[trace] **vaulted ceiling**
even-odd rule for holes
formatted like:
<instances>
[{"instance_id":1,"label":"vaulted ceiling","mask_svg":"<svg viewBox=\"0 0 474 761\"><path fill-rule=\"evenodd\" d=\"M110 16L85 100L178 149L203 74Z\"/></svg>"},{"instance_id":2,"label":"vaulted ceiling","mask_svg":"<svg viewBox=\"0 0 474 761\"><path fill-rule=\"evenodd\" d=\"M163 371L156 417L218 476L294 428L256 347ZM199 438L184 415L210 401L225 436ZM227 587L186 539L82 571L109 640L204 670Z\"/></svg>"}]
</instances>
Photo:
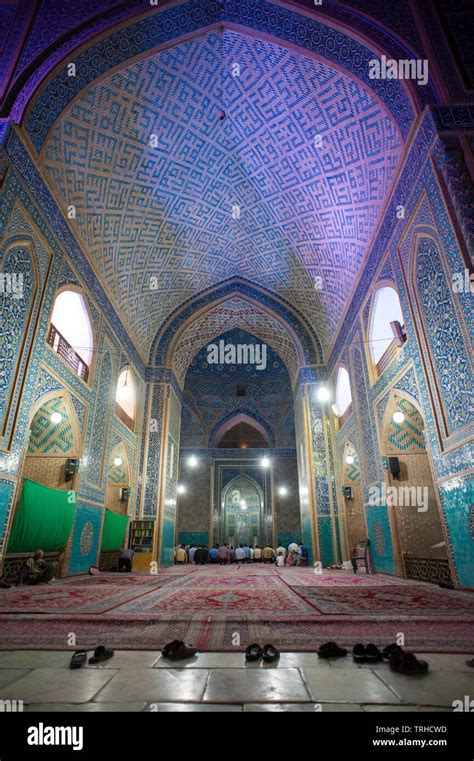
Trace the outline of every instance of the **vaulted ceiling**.
<instances>
[{"instance_id":1,"label":"vaulted ceiling","mask_svg":"<svg viewBox=\"0 0 474 761\"><path fill-rule=\"evenodd\" d=\"M76 228L87 254L143 357L147 358L153 339L166 317L187 299L229 277L239 275L282 296L311 321L327 353L332 344L400 158L402 140L394 119L365 86L325 63L276 44L232 30L214 31L139 61L104 78L84 92L61 113L43 146L40 159L65 204L76 206Z\"/></svg>"}]
</instances>

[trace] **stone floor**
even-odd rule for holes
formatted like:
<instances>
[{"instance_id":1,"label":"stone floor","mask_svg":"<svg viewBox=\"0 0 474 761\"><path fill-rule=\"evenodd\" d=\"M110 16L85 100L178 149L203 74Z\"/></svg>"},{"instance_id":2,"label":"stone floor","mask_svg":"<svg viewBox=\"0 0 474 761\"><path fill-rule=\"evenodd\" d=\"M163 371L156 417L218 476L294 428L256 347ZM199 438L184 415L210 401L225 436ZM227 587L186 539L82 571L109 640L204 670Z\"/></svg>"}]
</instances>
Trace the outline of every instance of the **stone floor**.
<instances>
[{"instance_id":1,"label":"stone floor","mask_svg":"<svg viewBox=\"0 0 474 761\"><path fill-rule=\"evenodd\" d=\"M453 700L464 700L464 695L474 697L474 670L465 664L472 655L424 654L430 665L430 673L422 677L407 677L391 672L386 664L371 666L355 664L350 657L330 662L322 660L314 653L283 653L278 664L246 663L243 653L204 653L178 665L172 664L156 652L117 651L112 659L100 666L88 665L79 670L68 669L71 652L13 651L0 653L0 700L22 700L25 711L324 711L452 711Z\"/></svg>"}]
</instances>

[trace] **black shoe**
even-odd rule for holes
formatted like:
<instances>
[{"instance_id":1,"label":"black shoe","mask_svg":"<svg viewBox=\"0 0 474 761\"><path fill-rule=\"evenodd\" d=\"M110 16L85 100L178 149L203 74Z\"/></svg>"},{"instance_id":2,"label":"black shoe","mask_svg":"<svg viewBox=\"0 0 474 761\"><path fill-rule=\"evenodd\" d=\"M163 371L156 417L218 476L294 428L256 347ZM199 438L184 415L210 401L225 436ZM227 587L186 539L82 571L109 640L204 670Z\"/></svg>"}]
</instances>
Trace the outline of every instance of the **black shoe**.
<instances>
[{"instance_id":1,"label":"black shoe","mask_svg":"<svg viewBox=\"0 0 474 761\"><path fill-rule=\"evenodd\" d=\"M372 663L382 661L382 654L378 647L371 643L366 646L365 654L367 662Z\"/></svg>"},{"instance_id":2,"label":"black shoe","mask_svg":"<svg viewBox=\"0 0 474 761\"><path fill-rule=\"evenodd\" d=\"M428 673L429 667L427 662L423 660L418 660L413 653L407 653L402 651L402 653L395 653L390 656L390 660L389 662L391 670L406 675L423 675Z\"/></svg>"},{"instance_id":3,"label":"black shoe","mask_svg":"<svg viewBox=\"0 0 474 761\"><path fill-rule=\"evenodd\" d=\"M263 656L263 650L259 644L252 644L247 647L246 652L246 661L256 661L260 660Z\"/></svg>"},{"instance_id":4,"label":"black shoe","mask_svg":"<svg viewBox=\"0 0 474 761\"><path fill-rule=\"evenodd\" d=\"M179 646L183 646L185 644L183 641L175 640L165 645L165 646L162 651L163 658L164 657L169 657L170 653L177 647Z\"/></svg>"},{"instance_id":5,"label":"black shoe","mask_svg":"<svg viewBox=\"0 0 474 761\"><path fill-rule=\"evenodd\" d=\"M397 644L396 643L392 643L384 648L382 651L382 655L383 659L389 661L390 657L393 653L403 653L403 649Z\"/></svg>"},{"instance_id":6,"label":"black shoe","mask_svg":"<svg viewBox=\"0 0 474 761\"><path fill-rule=\"evenodd\" d=\"M318 648L318 656L322 658L334 658L343 657L347 655L347 650L338 646L336 642L329 642L322 645Z\"/></svg>"},{"instance_id":7,"label":"black shoe","mask_svg":"<svg viewBox=\"0 0 474 761\"><path fill-rule=\"evenodd\" d=\"M275 661L280 658L280 654L278 650L274 646L270 644L266 644L263 649L263 660L269 662Z\"/></svg>"},{"instance_id":8,"label":"black shoe","mask_svg":"<svg viewBox=\"0 0 474 761\"><path fill-rule=\"evenodd\" d=\"M77 669L82 667L87 661L87 652L84 650L78 650L72 655L70 663L70 669Z\"/></svg>"},{"instance_id":9,"label":"black shoe","mask_svg":"<svg viewBox=\"0 0 474 761\"><path fill-rule=\"evenodd\" d=\"M171 660L182 660L193 657L198 653L198 649L195 647L190 645L186 645L183 641L176 646L177 647L172 648L166 657Z\"/></svg>"},{"instance_id":10,"label":"black shoe","mask_svg":"<svg viewBox=\"0 0 474 761\"><path fill-rule=\"evenodd\" d=\"M96 648L93 657L89 658L89 663L95 664L100 663L113 657L114 651L105 647L105 646L101 645Z\"/></svg>"},{"instance_id":11,"label":"black shoe","mask_svg":"<svg viewBox=\"0 0 474 761\"><path fill-rule=\"evenodd\" d=\"M353 660L358 663L363 663L367 661L366 654L366 647L361 643L359 643L354 646L353 651Z\"/></svg>"}]
</instances>

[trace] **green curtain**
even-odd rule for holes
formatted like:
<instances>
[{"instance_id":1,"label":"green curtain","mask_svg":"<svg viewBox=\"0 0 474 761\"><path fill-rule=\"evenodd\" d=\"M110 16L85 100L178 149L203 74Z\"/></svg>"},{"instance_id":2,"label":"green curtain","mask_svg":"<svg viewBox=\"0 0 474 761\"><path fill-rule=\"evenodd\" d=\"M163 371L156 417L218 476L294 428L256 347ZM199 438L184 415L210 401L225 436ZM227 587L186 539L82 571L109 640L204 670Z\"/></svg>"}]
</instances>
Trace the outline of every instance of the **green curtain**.
<instances>
[{"instance_id":1,"label":"green curtain","mask_svg":"<svg viewBox=\"0 0 474 761\"><path fill-rule=\"evenodd\" d=\"M118 515L106 508L102 533L101 550L105 551L110 550L120 550L123 544L129 520L129 516Z\"/></svg>"},{"instance_id":2,"label":"green curtain","mask_svg":"<svg viewBox=\"0 0 474 761\"><path fill-rule=\"evenodd\" d=\"M71 533L75 514L75 503L69 503L71 492L49 488L28 479L24 479L20 501L16 513L7 548L7 553L33 552L38 549L46 551L59 551L64 549Z\"/></svg>"}]
</instances>

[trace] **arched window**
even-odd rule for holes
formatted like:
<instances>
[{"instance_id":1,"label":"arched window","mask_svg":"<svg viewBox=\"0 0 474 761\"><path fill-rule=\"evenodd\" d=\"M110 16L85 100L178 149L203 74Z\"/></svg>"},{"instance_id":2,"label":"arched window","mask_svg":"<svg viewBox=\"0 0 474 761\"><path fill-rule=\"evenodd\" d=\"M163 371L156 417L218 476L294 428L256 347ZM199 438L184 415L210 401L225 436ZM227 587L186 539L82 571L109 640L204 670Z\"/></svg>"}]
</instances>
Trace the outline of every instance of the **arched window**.
<instances>
[{"instance_id":1,"label":"arched window","mask_svg":"<svg viewBox=\"0 0 474 761\"><path fill-rule=\"evenodd\" d=\"M337 413L340 417L345 415L345 413L349 412L352 404L352 400L349 375L347 370L344 367L340 367L338 371L336 385L335 404L337 409Z\"/></svg>"},{"instance_id":2,"label":"arched window","mask_svg":"<svg viewBox=\"0 0 474 761\"><path fill-rule=\"evenodd\" d=\"M136 399L136 393L135 384L132 371L127 367L122 370L118 379L116 395L116 415L132 430L135 417Z\"/></svg>"},{"instance_id":3,"label":"arched window","mask_svg":"<svg viewBox=\"0 0 474 761\"><path fill-rule=\"evenodd\" d=\"M84 380L88 379L93 353L93 334L88 312L83 296L75 290L64 290L56 296L52 314L50 329L48 335L48 342L52 347L74 371L78 375Z\"/></svg>"},{"instance_id":4,"label":"arched window","mask_svg":"<svg viewBox=\"0 0 474 761\"><path fill-rule=\"evenodd\" d=\"M400 340L397 343L396 336L390 323L397 321L402 329L404 322L398 295L393 287L387 286L378 289L375 295L369 334L370 349L372 360L379 371L386 365L381 361L385 354L389 360L392 355L388 350L400 344Z\"/></svg>"}]
</instances>

